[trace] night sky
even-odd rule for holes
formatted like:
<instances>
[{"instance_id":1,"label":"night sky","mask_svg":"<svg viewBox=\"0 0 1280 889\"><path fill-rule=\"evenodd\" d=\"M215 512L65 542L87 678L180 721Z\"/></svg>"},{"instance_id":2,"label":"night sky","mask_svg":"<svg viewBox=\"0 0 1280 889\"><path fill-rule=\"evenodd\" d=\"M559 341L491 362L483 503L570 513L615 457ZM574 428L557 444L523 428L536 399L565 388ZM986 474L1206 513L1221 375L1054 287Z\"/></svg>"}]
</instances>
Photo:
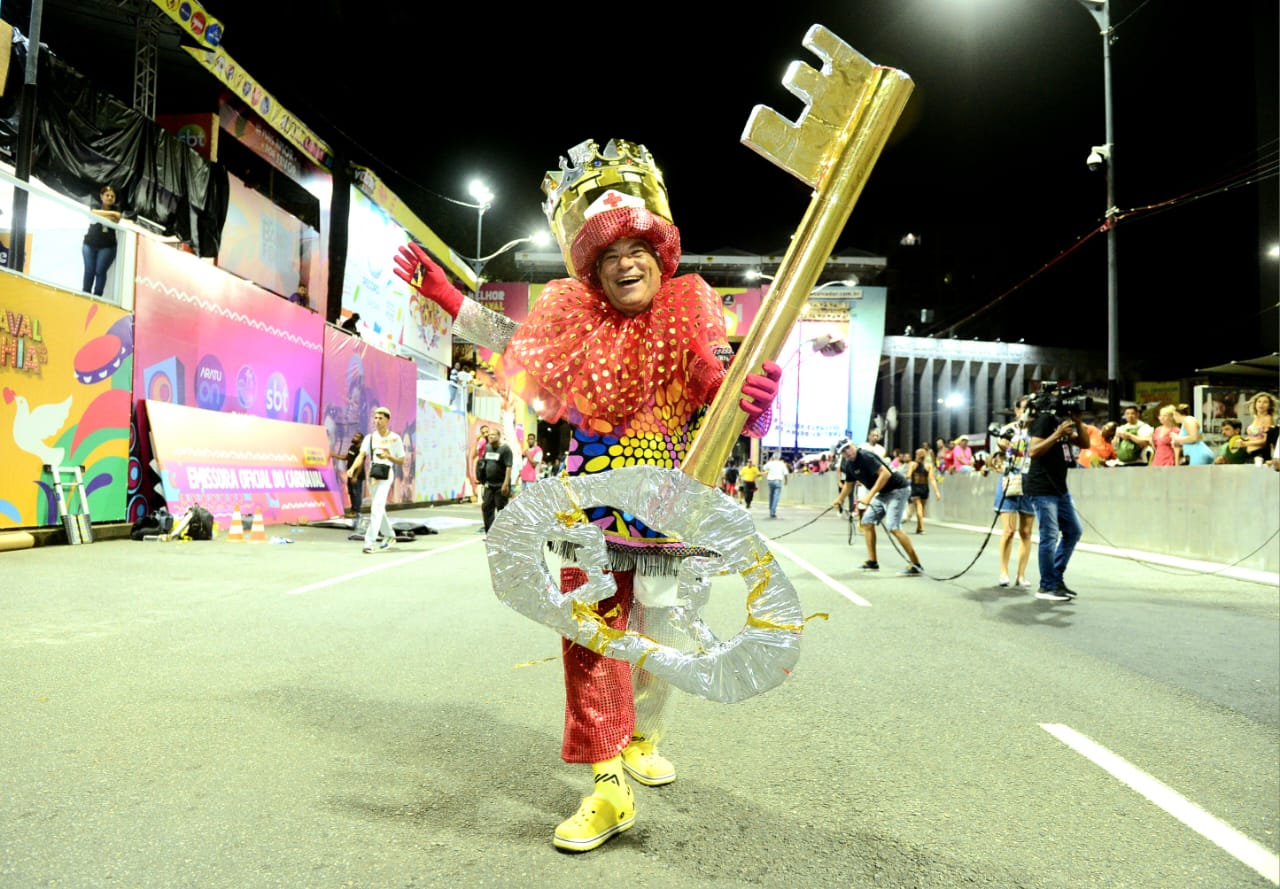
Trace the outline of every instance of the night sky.
<instances>
[{"instance_id":1,"label":"night sky","mask_svg":"<svg viewBox=\"0 0 1280 889\"><path fill-rule=\"evenodd\" d=\"M789 61L821 64L801 43L810 24L821 23L870 60L908 73L916 90L846 227L838 249L859 248L890 258L890 325L912 320L917 332L1106 350L1107 238L1096 232L1105 211L1105 174L1085 167L1091 145L1104 143L1103 42L1094 19L1077 0L875 0L838 3L789 2L752 11L744 3L620 4L585 14L581 5L473 6L450 7L448 24L440 7L383 0L297 4L206 1L205 8L225 24L224 48L306 123L368 165L461 255L475 253L475 212L444 199L468 200L467 182L481 176L498 197L483 221L485 252L542 226L540 181L570 146L585 139L627 138L647 144L663 169L686 252L782 252L809 204L809 188L739 143L743 127L756 103L795 119L803 105L780 85ZM1122 361L1142 358L1148 378L1190 375L1197 368L1276 349L1277 262L1263 254L1277 239L1277 4L1271 0L1215 6L1172 0L1115 0L1111 7L1116 204L1129 213L1117 229ZM918 323L923 307L936 310L934 324ZM908 231L921 239L915 248L899 245Z\"/></svg>"}]
</instances>

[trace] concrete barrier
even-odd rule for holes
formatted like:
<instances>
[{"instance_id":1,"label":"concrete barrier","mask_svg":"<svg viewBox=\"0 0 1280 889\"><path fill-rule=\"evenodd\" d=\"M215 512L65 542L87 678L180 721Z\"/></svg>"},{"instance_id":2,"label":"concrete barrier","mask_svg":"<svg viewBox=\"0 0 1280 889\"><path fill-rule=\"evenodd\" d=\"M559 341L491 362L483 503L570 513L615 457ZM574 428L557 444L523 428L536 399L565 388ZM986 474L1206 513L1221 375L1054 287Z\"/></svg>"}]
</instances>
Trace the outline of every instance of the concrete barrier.
<instances>
[{"instance_id":1,"label":"concrete barrier","mask_svg":"<svg viewBox=\"0 0 1280 889\"><path fill-rule=\"evenodd\" d=\"M1068 478L1069 488L1084 527L1083 542L1280 574L1280 472L1253 465L1195 466L1072 470ZM960 474L941 478L942 500L930 497L926 515L935 520L985 527L992 525L996 475ZM837 494L838 474L789 475L782 497L782 504L827 507ZM763 483L756 499L767 503L767 483Z\"/></svg>"}]
</instances>

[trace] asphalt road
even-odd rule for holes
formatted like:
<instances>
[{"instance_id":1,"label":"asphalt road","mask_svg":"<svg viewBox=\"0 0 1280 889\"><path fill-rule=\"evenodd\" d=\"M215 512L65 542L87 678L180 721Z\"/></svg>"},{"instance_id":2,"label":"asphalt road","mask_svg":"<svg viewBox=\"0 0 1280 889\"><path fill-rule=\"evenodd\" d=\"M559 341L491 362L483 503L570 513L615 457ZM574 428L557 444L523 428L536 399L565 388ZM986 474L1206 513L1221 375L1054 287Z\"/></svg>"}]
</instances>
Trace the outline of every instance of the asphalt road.
<instances>
[{"instance_id":1,"label":"asphalt road","mask_svg":"<svg viewBox=\"0 0 1280 889\"><path fill-rule=\"evenodd\" d=\"M771 522L757 501L754 517L810 614L796 671L782 686L734 705L677 694L665 750L678 766L678 781L664 788L637 787L637 826L594 852L574 857L551 848L551 831L588 789L587 769L559 760L563 696L555 635L494 598L475 505L394 514L395 519L422 518L440 532L368 557L341 529L270 527L291 544L104 542L0 554L0 886L155 889L234 887L798 887L1276 887L1280 882L1280 594L1275 586L1079 551L1067 575L1080 600L1062 605L996 586L996 545L972 530L931 525L914 540L930 577L898 578L903 563L881 534L879 574L856 571L866 552L838 515L791 507ZM705 616L722 639L741 630L746 608L740 580L718 578Z\"/></svg>"}]
</instances>

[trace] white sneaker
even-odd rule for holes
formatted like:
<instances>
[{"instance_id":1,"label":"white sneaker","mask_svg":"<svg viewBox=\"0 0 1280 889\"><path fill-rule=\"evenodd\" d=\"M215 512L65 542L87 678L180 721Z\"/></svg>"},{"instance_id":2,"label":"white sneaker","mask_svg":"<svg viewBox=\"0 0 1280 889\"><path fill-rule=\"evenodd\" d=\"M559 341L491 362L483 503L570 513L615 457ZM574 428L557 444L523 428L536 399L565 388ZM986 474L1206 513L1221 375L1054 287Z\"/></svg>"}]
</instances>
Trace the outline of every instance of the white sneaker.
<instances>
[{"instance_id":1,"label":"white sneaker","mask_svg":"<svg viewBox=\"0 0 1280 889\"><path fill-rule=\"evenodd\" d=\"M1006 575L1001 575L998 585L1003 588L1006 588L1010 586L1010 578Z\"/></svg>"}]
</instances>

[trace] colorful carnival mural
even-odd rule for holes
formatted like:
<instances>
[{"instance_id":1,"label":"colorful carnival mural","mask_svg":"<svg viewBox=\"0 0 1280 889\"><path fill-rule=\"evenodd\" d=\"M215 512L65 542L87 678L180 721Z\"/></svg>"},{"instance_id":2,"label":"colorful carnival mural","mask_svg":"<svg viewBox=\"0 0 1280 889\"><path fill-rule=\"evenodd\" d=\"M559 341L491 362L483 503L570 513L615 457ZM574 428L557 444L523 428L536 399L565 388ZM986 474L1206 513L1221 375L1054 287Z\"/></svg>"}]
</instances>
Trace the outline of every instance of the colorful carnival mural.
<instances>
[{"instance_id":1,"label":"colorful carnival mural","mask_svg":"<svg viewBox=\"0 0 1280 889\"><path fill-rule=\"evenodd\" d=\"M4 273L0 299L0 511L0 528L52 526L60 523L51 467L83 467L83 492L93 522L118 521L124 519L127 487L137 468L129 459L130 409L134 335L132 315L108 304ZM79 500L71 499L72 511L79 510Z\"/></svg>"}]
</instances>

